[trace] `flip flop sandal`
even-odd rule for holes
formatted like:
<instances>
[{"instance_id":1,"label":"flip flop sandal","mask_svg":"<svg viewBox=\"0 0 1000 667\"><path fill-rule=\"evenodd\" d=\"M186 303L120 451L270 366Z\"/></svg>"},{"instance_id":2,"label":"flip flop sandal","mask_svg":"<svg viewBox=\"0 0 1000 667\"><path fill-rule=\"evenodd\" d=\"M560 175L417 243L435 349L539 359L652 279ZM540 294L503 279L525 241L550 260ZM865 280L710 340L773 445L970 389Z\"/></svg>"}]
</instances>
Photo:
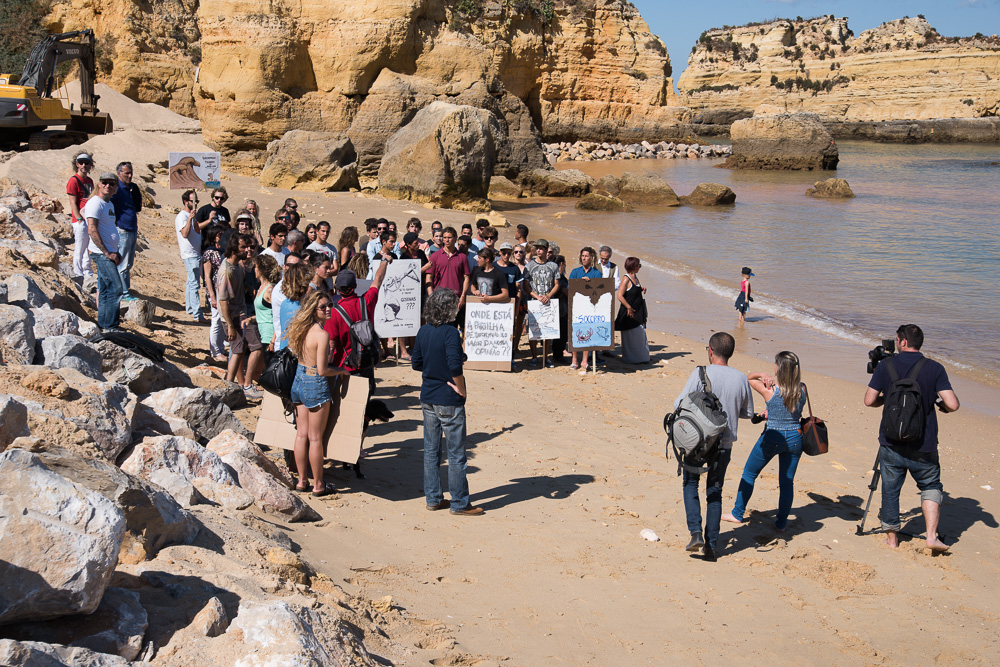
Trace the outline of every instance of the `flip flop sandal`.
<instances>
[{"instance_id":1,"label":"flip flop sandal","mask_svg":"<svg viewBox=\"0 0 1000 667\"><path fill-rule=\"evenodd\" d=\"M318 498L334 494L336 490L330 486L324 485L323 489L316 491L317 490L312 491L311 495Z\"/></svg>"}]
</instances>

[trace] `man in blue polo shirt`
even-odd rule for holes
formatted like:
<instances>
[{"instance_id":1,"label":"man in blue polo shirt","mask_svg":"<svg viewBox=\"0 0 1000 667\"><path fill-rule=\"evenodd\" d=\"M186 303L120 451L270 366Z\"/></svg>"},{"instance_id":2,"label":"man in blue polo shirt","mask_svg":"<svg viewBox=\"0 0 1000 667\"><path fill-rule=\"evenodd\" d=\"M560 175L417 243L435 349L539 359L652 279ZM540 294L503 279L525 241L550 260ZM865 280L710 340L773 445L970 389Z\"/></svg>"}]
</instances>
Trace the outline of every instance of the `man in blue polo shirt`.
<instances>
[{"instance_id":1,"label":"man in blue polo shirt","mask_svg":"<svg viewBox=\"0 0 1000 667\"><path fill-rule=\"evenodd\" d=\"M137 215L142 209L142 197L138 186L133 181L133 168L131 162L120 162L116 168L118 186L111 200L117 215L116 224L119 234L118 254L122 257L118 269L122 285L122 302L136 301L136 297L130 294L130 272L134 264L137 235Z\"/></svg>"},{"instance_id":2,"label":"man in blue polo shirt","mask_svg":"<svg viewBox=\"0 0 1000 667\"><path fill-rule=\"evenodd\" d=\"M882 526L887 535L885 543L894 548L898 546L898 532L901 527L899 512L899 495L908 471L921 491L921 507L925 521L927 546L934 552L948 551L948 547L937 536L943 490L938 452L938 426L935 405L945 414L959 410L959 402L950 384L946 371L940 363L927 359L919 352L924 338L922 330L916 324L905 324L897 328L896 339L897 355L884 360L875 368L864 401L867 407L882 407L885 395L892 385L888 365L892 365L899 378L906 378L919 362L925 360L916 377L920 392L925 417L923 441L914 444L893 442L879 430L879 456L882 480L882 504L880 514Z\"/></svg>"}]
</instances>

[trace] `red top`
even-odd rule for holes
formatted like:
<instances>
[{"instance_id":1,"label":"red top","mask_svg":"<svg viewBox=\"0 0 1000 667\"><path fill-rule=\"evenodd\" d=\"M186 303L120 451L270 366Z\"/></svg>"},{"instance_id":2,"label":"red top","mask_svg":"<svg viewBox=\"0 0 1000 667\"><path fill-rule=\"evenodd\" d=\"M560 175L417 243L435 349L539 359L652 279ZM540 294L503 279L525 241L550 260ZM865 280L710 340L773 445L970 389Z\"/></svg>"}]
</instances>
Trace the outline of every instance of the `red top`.
<instances>
[{"instance_id":1,"label":"red top","mask_svg":"<svg viewBox=\"0 0 1000 667\"><path fill-rule=\"evenodd\" d=\"M342 297L335 305L324 327L330 338L333 349L331 363L334 368L345 368L352 371L357 369L349 366L345 366L344 361L351 350L348 326L341 315L336 310L336 305L340 305L352 321L356 322L361 319L360 298L355 294L346 297ZM374 314L378 299L378 288L372 287L363 295L367 307L369 320L374 322Z\"/></svg>"},{"instance_id":2,"label":"red top","mask_svg":"<svg viewBox=\"0 0 1000 667\"><path fill-rule=\"evenodd\" d=\"M746 294L746 298L749 300L751 289L746 279L741 281L741 292L744 292Z\"/></svg>"},{"instance_id":3,"label":"red top","mask_svg":"<svg viewBox=\"0 0 1000 667\"><path fill-rule=\"evenodd\" d=\"M92 179L88 176L80 177L77 173L69 179L66 187L66 191L76 202L78 209L82 212L85 203L93 191L94 187ZM71 213L73 223L74 222L82 221L81 220Z\"/></svg>"},{"instance_id":4,"label":"red top","mask_svg":"<svg viewBox=\"0 0 1000 667\"><path fill-rule=\"evenodd\" d=\"M463 293L464 277L470 273L467 255L457 252L449 256L443 248L434 253L430 257L432 284L433 289L446 288L454 290L460 297Z\"/></svg>"}]
</instances>

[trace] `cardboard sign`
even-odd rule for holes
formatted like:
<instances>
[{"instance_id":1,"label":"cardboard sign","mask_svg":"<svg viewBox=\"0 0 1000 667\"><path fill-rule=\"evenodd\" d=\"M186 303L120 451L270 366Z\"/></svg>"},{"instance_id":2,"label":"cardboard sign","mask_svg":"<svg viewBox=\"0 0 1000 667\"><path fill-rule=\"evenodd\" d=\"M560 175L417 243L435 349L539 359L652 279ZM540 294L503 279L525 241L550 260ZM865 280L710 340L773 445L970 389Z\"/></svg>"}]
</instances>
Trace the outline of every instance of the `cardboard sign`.
<instances>
[{"instance_id":1,"label":"cardboard sign","mask_svg":"<svg viewBox=\"0 0 1000 667\"><path fill-rule=\"evenodd\" d=\"M420 313L422 274L420 260L394 260L388 265L382 284L379 289L379 296L374 318L375 332L381 338L389 338L415 336L420 326ZM381 262L372 262L372 269L376 271Z\"/></svg>"},{"instance_id":2,"label":"cardboard sign","mask_svg":"<svg viewBox=\"0 0 1000 667\"><path fill-rule=\"evenodd\" d=\"M568 346L573 351L609 350L614 348L614 311L615 291L613 278L594 278L589 280L573 279L568 281L568 291L570 331L568 338Z\"/></svg>"},{"instance_id":3,"label":"cardboard sign","mask_svg":"<svg viewBox=\"0 0 1000 667\"><path fill-rule=\"evenodd\" d=\"M514 302L500 303L482 303L480 297L467 296L464 336L465 351L467 360L463 368L474 370L487 370L510 371L513 349Z\"/></svg>"},{"instance_id":4,"label":"cardboard sign","mask_svg":"<svg viewBox=\"0 0 1000 667\"><path fill-rule=\"evenodd\" d=\"M560 325L559 320L559 305L557 299L551 299L548 304L543 304L537 300L531 300L527 302L527 324L529 340L550 340L559 338Z\"/></svg>"},{"instance_id":5,"label":"cardboard sign","mask_svg":"<svg viewBox=\"0 0 1000 667\"><path fill-rule=\"evenodd\" d=\"M217 188L221 186L221 156L219 152L190 153L170 152L168 161L169 167L169 190L180 190L208 188Z\"/></svg>"},{"instance_id":6,"label":"cardboard sign","mask_svg":"<svg viewBox=\"0 0 1000 667\"><path fill-rule=\"evenodd\" d=\"M364 417L369 395L369 382L367 378L356 376L340 376L331 388L333 399L324 436L325 458L353 464L359 460L363 439ZM254 440L258 444L293 451L296 432L296 427L285 417L281 400L275 395L264 392Z\"/></svg>"}]
</instances>

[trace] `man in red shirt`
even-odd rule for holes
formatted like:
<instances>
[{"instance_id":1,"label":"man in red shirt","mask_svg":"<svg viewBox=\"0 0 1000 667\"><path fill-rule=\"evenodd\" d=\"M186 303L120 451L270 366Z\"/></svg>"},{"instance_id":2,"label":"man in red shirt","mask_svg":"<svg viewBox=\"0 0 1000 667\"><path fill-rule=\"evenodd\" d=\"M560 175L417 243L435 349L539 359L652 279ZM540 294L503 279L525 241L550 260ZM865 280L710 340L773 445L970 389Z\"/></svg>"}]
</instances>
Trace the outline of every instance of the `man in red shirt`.
<instances>
[{"instance_id":1,"label":"man in red shirt","mask_svg":"<svg viewBox=\"0 0 1000 667\"><path fill-rule=\"evenodd\" d=\"M466 295L469 291L471 275L467 255L457 250L456 243L458 236L456 230L452 227L448 227L443 230L442 237L444 245L441 249L431 255L429 263L421 269L431 277L427 289L427 295L440 288L446 288L454 290L459 296L459 312L456 322L460 329L464 327Z\"/></svg>"}]
</instances>

